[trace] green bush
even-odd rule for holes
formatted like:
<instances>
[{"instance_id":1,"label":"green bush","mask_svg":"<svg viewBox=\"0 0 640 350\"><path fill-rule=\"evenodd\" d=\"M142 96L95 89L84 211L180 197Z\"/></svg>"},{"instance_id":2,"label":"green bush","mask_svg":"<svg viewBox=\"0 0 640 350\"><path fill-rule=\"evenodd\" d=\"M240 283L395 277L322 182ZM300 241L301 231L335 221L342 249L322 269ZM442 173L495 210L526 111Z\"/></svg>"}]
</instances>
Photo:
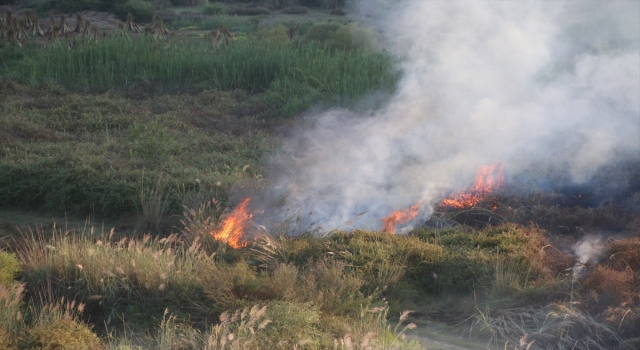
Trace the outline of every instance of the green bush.
<instances>
[{"instance_id":1,"label":"green bush","mask_svg":"<svg viewBox=\"0 0 640 350\"><path fill-rule=\"evenodd\" d=\"M70 317L65 316L54 320L48 323L36 326L28 330L25 344L26 348L41 349L55 349L78 350L96 350L103 349L101 342L97 335L85 324L77 321Z\"/></svg>"},{"instance_id":2,"label":"green bush","mask_svg":"<svg viewBox=\"0 0 640 350\"><path fill-rule=\"evenodd\" d=\"M128 12L132 15L134 20L138 22L149 23L153 20L153 17L155 13L155 9L154 5L150 2L142 0L129 0L125 2L117 5L113 9L115 14L122 20L126 19Z\"/></svg>"},{"instance_id":3,"label":"green bush","mask_svg":"<svg viewBox=\"0 0 640 350\"><path fill-rule=\"evenodd\" d=\"M9 286L13 283L17 275L21 270L19 262L14 254L0 251L0 285Z\"/></svg>"},{"instance_id":4,"label":"green bush","mask_svg":"<svg viewBox=\"0 0 640 350\"><path fill-rule=\"evenodd\" d=\"M270 320L268 331L263 333L256 341L261 344L260 348L268 349L283 348L296 348L297 344L306 344L311 348L318 347L322 339L322 335L318 328L321 316L319 308L312 303L295 303L284 301L276 301L268 304L266 314L266 318ZM324 344L328 343L327 338Z\"/></svg>"},{"instance_id":5,"label":"green bush","mask_svg":"<svg viewBox=\"0 0 640 350\"><path fill-rule=\"evenodd\" d=\"M211 3L203 7L201 11L202 14L209 15L220 15L225 13L225 10L224 5L218 2L214 2L216 3Z\"/></svg>"},{"instance_id":6,"label":"green bush","mask_svg":"<svg viewBox=\"0 0 640 350\"><path fill-rule=\"evenodd\" d=\"M258 33L258 37L261 39L271 43L278 47L283 47L290 42L287 31L287 27L281 24L278 24L267 29L263 29Z\"/></svg>"},{"instance_id":7,"label":"green bush","mask_svg":"<svg viewBox=\"0 0 640 350\"><path fill-rule=\"evenodd\" d=\"M315 24L308 29L304 35L303 40L320 42L327 46L327 48L334 50L338 49L346 51L360 49L370 51L375 49L377 40L375 34L371 28L361 27L354 23L348 24L342 24L335 22L324 22Z\"/></svg>"}]
</instances>

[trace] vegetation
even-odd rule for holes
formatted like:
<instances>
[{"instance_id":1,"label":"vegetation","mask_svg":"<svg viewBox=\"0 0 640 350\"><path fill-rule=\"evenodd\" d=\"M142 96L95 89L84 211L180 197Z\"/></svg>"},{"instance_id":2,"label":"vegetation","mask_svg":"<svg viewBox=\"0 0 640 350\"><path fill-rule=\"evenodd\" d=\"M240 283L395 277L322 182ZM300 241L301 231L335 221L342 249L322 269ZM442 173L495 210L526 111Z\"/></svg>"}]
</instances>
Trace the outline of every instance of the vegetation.
<instances>
[{"instance_id":1,"label":"vegetation","mask_svg":"<svg viewBox=\"0 0 640 350\"><path fill-rule=\"evenodd\" d=\"M213 2L215 3L210 3L203 7L202 11L202 14L207 15L220 15L225 13L226 12L225 8L222 3L218 2Z\"/></svg>"},{"instance_id":2,"label":"vegetation","mask_svg":"<svg viewBox=\"0 0 640 350\"><path fill-rule=\"evenodd\" d=\"M253 39L239 40L224 46L185 44L181 41L170 42L159 47L152 39L129 39L125 37L113 37L94 44L78 45L70 51L62 43L43 50L34 44L19 48L12 45L0 51L0 56L3 63L1 74L6 78L33 84L45 82L53 82L79 89L97 89L104 90L119 87L135 86L142 83L152 84L159 89L174 91L184 89L217 89L226 90L243 89L254 92L269 92L270 102L283 109L285 114L300 112L317 102L344 103L373 90L390 90L395 83L396 75L391 69L391 60L382 54L356 50L348 53L344 51L328 51L324 45L308 42L279 46Z\"/></svg>"},{"instance_id":3,"label":"vegetation","mask_svg":"<svg viewBox=\"0 0 640 350\"><path fill-rule=\"evenodd\" d=\"M198 16L169 22L170 35L159 16L146 28L134 24L136 8L122 30L59 39L11 38L0 49L0 215L0 241L6 249L0 252L0 349L88 349L246 349L413 349L420 345L403 338L439 322L499 348L536 349L637 347L640 318L640 240L633 235L640 229L640 193L599 205L585 205L559 192L515 196L500 192L467 210L436 212L430 220L404 236L365 230L339 231L318 235L311 231L292 238L286 230L297 218L265 227L251 227L248 246L237 250L213 237L234 201L233 188L250 189L266 186L263 158L280 148L282 129L297 121L295 116L312 106L347 106L369 92L392 92L398 76L393 59L380 50L374 31L356 25L334 22L279 23L261 27L260 20L226 16L227 4L214 3L193 10ZM578 261L571 248L583 230L616 230L621 237L603 242L601 260ZM150 1L109 1L111 12L134 5L151 9ZM306 1L307 6L341 7L341 1ZM73 6L107 6L105 2L77 1ZM49 220L45 227L37 221L18 222L17 216ZM176 6L201 6L200 1L171 1ZM264 12L264 8L241 4L244 11ZM71 224L86 216L92 219L83 225ZM54 7L71 6L71 2L57 1ZM278 0L276 9L293 4ZM96 217L109 223L94 225Z\"/></svg>"}]
</instances>

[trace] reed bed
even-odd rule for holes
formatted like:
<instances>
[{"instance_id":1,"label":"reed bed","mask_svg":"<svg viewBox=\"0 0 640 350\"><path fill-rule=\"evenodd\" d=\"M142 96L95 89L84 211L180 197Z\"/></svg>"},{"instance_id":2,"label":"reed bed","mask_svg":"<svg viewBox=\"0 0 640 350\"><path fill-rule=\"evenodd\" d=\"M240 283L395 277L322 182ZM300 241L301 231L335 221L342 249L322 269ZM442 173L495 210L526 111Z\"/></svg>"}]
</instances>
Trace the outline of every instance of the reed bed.
<instances>
[{"instance_id":1,"label":"reed bed","mask_svg":"<svg viewBox=\"0 0 640 350\"><path fill-rule=\"evenodd\" d=\"M5 63L0 68L0 76L33 84L48 81L79 89L102 90L124 87L134 87L142 83L150 83L161 90L218 89L224 90L243 89L255 92L268 91L275 85L280 98L287 100L299 89L300 83L315 91L319 99L339 101L354 98L372 90L388 90L393 87L397 74L393 72L391 59L383 54L355 50L347 52L326 50L322 44L311 42L291 44L284 47L277 47L270 43L251 38L220 46L201 40L174 39L160 44L148 37L129 38L125 35L115 35L95 43L83 43L78 39L71 50L64 44L53 44L44 50L34 41L21 48L9 45L0 51L1 61Z\"/></svg>"}]
</instances>

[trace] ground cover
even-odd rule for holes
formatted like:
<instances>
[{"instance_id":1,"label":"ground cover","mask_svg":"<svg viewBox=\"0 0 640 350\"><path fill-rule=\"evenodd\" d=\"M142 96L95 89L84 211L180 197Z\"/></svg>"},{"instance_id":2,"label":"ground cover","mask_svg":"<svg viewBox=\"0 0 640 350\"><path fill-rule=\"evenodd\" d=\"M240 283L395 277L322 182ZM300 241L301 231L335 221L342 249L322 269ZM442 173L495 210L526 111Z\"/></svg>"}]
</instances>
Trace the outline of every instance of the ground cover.
<instances>
[{"instance_id":1,"label":"ground cover","mask_svg":"<svg viewBox=\"0 0 640 350\"><path fill-rule=\"evenodd\" d=\"M169 28L183 31L186 36L159 43L143 35L116 36L90 44L79 40L69 49L63 42L43 48L37 41L1 48L0 120L0 348L217 349L221 348L408 349L420 347L401 336L428 337L431 346L468 346L468 342L434 334L438 330L502 349L639 348L640 307L638 221L640 206L638 194L590 205L563 193L523 194L499 193L464 211L441 211L405 236L363 230L288 237L285 221L270 229L254 227L256 240L238 250L211 237L230 205L231 187L246 183L259 186L266 174L262 159L276 149L298 113L315 104L344 105L369 91L390 91L396 78L390 59L354 37L368 37L366 29L334 22L263 25L273 18L251 19L213 16L169 22ZM602 258L581 261L572 248L587 231L616 230L618 237L602 243ZM237 41L227 46L206 40L204 33L223 24L233 31ZM288 36L293 27L298 39Z\"/></svg>"}]
</instances>

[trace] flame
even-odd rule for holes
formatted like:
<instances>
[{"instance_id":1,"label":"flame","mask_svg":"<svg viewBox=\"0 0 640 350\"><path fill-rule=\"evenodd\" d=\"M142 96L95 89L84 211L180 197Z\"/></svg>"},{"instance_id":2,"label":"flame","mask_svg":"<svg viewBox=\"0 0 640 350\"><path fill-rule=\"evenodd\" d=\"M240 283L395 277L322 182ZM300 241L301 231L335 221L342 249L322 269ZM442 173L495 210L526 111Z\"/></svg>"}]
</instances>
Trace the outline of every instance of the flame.
<instances>
[{"instance_id":1,"label":"flame","mask_svg":"<svg viewBox=\"0 0 640 350\"><path fill-rule=\"evenodd\" d=\"M449 197L444 199L440 204L438 208L440 210L451 208L454 209L467 209L473 207L479 202L483 200L493 191L503 187L503 174L504 162L500 162L489 165L484 165L477 171L476 176L475 183L465 191L461 192L452 193Z\"/></svg>"},{"instance_id":2,"label":"flame","mask_svg":"<svg viewBox=\"0 0 640 350\"><path fill-rule=\"evenodd\" d=\"M220 226L220 229L216 232L211 233L215 239L226 243L234 249L238 249L245 246L249 243L243 240L243 234L252 216L248 211L247 207L251 198L245 198L231 213L230 212Z\"/></svg>"},{"instance_id":3,"label":"flame","mask_svg":"<svg viewBox=\"0 0 640 350\"><path fill-rule=\"evenodd\" d=\"M414 219L417 215L422 204L421 200L414 205L404 211L398 210L394 211L388 216L383 218L382 221L383 226L381 231L394 234L395 230L397 224L403 224L408 222Z\"/></svg>"}]
</instances>

